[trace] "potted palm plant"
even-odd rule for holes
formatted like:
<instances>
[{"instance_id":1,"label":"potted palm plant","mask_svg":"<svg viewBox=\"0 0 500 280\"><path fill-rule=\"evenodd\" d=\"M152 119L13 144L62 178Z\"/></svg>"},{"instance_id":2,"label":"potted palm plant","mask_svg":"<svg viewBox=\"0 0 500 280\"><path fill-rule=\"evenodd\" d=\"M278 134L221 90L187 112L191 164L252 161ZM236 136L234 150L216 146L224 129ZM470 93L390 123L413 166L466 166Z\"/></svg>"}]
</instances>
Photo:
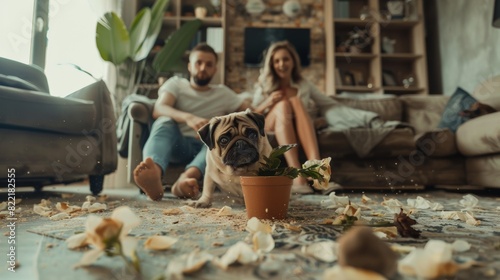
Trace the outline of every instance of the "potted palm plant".
<instances>
[{"instance_id":1,"label":"potted palm plant","mask_svg":"<svg viewBox=\"0 0 500 280\"><path fill-rule=\"evenodd\" d=\"M241 176L240 181L242 188L248 218L255 217L262 219L285 219L287 215L292 183L293 179L299 176L312 179L314 189L326 189L331 175L330 158L319 160L310 160L305 162L301 168L285 167L281 166L281 156L290 149L296 146L296 144L278 146L273 149L269 156L264 156L264 161L254 176Z\"/></svg>"},{"instance_id":2,"label":"potted palm plant","mask_svg":"<svg viewBox=\"0 0 500 280\"><path fill-rule=\"evenodd\" d=\"M116 113L120 112L122 101L129 95L136 91L144 73L147 58L154 46L162 26L164 11L170 0L157 0L151 8L145 7L138 12L129 28L125 24L122 18L114 12L108 12L101 17L96 27L96 44L102 59L111 63L115 66L116 80L112 93ZM152 67L156 74L176 70L182 62L182 58L194 36L202 24L201 20L194 20L185 23L165 40L165 44L153 59Z\"/></svg>"}]
</instances>

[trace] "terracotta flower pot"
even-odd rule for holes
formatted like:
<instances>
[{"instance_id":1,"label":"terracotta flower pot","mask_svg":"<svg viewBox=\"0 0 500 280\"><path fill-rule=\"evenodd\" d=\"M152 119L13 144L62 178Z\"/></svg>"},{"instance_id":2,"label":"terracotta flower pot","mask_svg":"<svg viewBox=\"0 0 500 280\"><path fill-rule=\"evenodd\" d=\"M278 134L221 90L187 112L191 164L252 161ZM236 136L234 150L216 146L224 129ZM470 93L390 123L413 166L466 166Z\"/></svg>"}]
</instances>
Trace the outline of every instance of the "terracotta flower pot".
<instances>
[{"instance_id":1,"label":"terracotta flower pot","mask_svg":"<svg viewBox=\"0 0 500 280\"><path fill-rule=\"evenodd\" d=\"M240 182L242 187L244 199L247 211L248 218L256 217L260 219L285 219L287 215L292 183L292 179L285 176L240 176Z\"/></svg>"}]
</instances>

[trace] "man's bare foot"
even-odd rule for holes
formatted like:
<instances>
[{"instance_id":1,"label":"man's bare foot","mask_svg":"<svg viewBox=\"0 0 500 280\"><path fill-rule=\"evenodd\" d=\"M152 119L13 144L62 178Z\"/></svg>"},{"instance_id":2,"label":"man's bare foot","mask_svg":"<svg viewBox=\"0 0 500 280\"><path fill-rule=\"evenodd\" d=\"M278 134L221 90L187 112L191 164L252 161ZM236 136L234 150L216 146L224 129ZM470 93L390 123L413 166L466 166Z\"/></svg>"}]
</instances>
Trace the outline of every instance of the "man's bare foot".
<instances>
[{"instance_id":1,"label":"man's bare foot","mask_svg":"<svg viewBox=\"0 0 500 280\"><path fill-rule=\"evenodd\" d=\"M164 192L161 180L161 169L149 156L137 166L134 170L134 179L136 183L144 192L149 198L155 201L163 199L163 194Z\"/></svg>"},{"instance_id":2,"label":"man's bare foot","mask_svg":"<svg viewBox=\"0 0 500 280\"><path fill-rule=\"evenodd\" d=\"M199 194L199 188L198 181L196 178L192 178L188 177L185 173L182 173L172 187L171 192L176 196L182 198L197 198Z\"/></svg>"}]
</instances>

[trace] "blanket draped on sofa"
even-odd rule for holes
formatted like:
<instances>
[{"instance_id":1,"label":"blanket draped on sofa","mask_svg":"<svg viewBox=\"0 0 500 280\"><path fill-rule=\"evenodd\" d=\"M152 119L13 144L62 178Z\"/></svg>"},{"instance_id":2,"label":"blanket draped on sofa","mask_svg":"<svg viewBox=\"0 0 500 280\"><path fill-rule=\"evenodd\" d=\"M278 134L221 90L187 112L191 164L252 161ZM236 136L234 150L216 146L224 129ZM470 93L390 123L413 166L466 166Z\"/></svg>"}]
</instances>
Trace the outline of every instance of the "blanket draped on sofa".
<instances>
[{"instance_id":1,"label":"blanket draped on sofa","mask_svg":"<svg viewBox=\"0 0 500 280\"><path fill-rule=\"evenodd\" d=\"M352 147L360 158L367 156L374 147L379 143L392 131L397 128L408 127L412 128L409 124L398 121L384 121L374 112L357 109L343 105L340 105L332 107L325 112L325 117L330 127L335 130L342 131L349 141Z\"/></svg>"}]
</instances>

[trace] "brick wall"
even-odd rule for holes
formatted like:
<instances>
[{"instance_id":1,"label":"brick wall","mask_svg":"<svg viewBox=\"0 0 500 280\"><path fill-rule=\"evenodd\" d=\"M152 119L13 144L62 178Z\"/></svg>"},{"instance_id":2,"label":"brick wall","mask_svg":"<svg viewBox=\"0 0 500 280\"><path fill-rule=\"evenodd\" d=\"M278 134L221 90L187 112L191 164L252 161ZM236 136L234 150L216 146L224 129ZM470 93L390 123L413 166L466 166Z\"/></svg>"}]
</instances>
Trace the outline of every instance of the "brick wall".
<instances>
[{"instance_id":1,"label":"brick wall","mask_svg":"<svg viewBox=\"0 0 500 280\"><path fill-rule=\"evenodd\" d=\"M264 0L267 7L266 11L260 16L253 18L246 12L245 8L246 0L239 0L235 1L227 1L227 32L226 37L227 43L226 68L226 84L231 88L237 92L252 91L259 73L259 68L249 68L244 65L244 27L288 27L311 28L311 64L303 69L303 73L304 77L314 83L318 88L324 92L325 88L325 61L326 57L325 44L324 12L323 1L332 1L330 0L300 0L302 7L302 13L296 18L291 19L282 13L282 6L285 0Z\"/></svg>"}]
</instances>

